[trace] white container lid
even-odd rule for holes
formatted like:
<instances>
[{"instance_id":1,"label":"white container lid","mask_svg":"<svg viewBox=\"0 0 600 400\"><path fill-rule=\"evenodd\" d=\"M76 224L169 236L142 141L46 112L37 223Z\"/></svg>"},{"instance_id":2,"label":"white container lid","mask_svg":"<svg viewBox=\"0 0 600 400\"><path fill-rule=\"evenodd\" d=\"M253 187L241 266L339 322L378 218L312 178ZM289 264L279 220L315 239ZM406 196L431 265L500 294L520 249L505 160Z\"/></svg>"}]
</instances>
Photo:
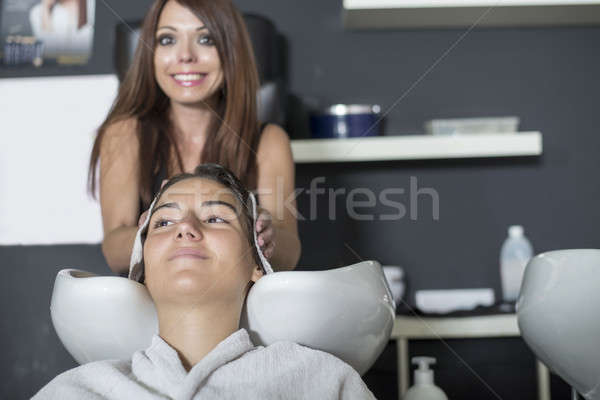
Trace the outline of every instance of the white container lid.
<instances>
[{"instance_id":1,"label":"white container lid","mask_svg":"<svg viewBox=\"0 0 600 400\"><path fill-rule=\"evenodd\" d=\"M523 236L524 230L522 226L520 225L513 225L508 228L508 233L510 237L519 237Z\"/></svg>"}]
</instances>

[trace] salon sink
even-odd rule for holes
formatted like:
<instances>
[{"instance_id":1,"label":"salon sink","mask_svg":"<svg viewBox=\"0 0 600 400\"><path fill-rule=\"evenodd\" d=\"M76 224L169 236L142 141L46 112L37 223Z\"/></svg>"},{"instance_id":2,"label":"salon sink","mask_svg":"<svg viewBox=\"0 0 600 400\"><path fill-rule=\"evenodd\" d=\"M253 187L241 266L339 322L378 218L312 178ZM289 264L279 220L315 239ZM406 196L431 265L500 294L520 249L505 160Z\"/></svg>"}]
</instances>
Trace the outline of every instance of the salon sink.
<instances>
[{"instance_id":1,"label":"salon sink","mask_svg":"<svg viewBox=\"0 0 600 400\"><path fill-rule=\"evenodd\" d=\"M64 269L58 272L53 289L50 308L51 318L56 332L66 349L78 363L83 364L88 362L106 359L127 359L136 351L150 346L152 335L158 332L158 319L153 301L144 285L126 278L114 276L99 276L89 272L76 269Z\"/></svg>"},{"instance_id":2,"label":"salon sink","mask_svg":"<svg viewBox=\"0 0 600 400\"><path fill-rule=\"evenodd\" d=\"M547 252L534 257L527 265L517 305L518 322L522 337L536 355L548 368L561 377L587 400L600 400L600 250L592 249L574 249Z\"/></svg>"},{"instance_id":3,"label":"salon sink","mask_svg":"<svg viewBox=\"0 0 600 400\"><path fill-rule=\"evenodd\" d=\"M395 305L380 264L374 261L366 261L349 266L323 271L289 271L272 273L261 278L251 288L243 311L240 325L247 329L255 345L267 345L282 340L292 341L333 354L349 364L362 374L373 364L389 340L395 316ZM158 332L158 322L154 304L145 286L130 279L113 276L98 276L85 271L71 268L61 270L56 277L50 308L53 325L62 343L75 360L81 364L102 359L129 359L134 352L150 345L152 335Z\"/></svg>"},{"instance_id":4,"label":"salon sink","mask_svg":"<svg viewBox=\"0 0 600 400\"><path fill-rule=\"evenodd\" d=\"M379 263L372 261L366 261L354 265L325 271L295 271L279 272L267 275L256 282L248 296L245 312L242 313L242 326L246 327L254 343L266 345L282 340L288 340L332 353L358 370L361 375L373 364L389 340L395 317L395 304Z\"/></svg>"}]
</instances>

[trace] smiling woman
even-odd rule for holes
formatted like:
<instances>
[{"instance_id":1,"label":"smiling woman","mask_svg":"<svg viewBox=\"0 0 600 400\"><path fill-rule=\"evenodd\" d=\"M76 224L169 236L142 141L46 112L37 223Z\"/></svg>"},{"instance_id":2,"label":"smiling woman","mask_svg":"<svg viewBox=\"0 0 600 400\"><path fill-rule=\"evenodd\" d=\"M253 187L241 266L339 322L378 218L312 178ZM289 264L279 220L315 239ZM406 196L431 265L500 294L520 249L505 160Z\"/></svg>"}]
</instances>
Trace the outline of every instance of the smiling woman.
<instances>
[{"instance_id":1,"label":"smiling woman","mask_svg":"<svg viewBox=\"0 0 600 400\"><path fill-rule=\"evenodd\" d=\"M133 62L122 83L111 111L99 130L92 152L88 180L92 193L96 193L98 176L104 233L102 247L107 263L114 272L122 274L126 271L132 248L138 219L160 188L161 182L179 173L190 172L200 163L217 163L231 169L247 187L258 194L260 214L255 227L259 245L277 270L294 269L300 254L294 196L294 166L289 139L285 131L276 125L259 123L256 102L258 78L252 47L242 16L229 0L156 0L146 16Z\"/></svg>"},{"instance_id":2,"label":"smiling woman","mask_svg":"<svg viewBox=\"0 0 600 400\"><path fill-rule=\"evenodd\" d=\"M198 18L187 8L175 2L168 2L159 19L156 34L157 45L154 54L154 63L156 70L156 80L161 89L172 101L176 101L182 104L191 103L206 99L217 100L213 95L222 87L223 79L223 72L218 51L211 33L204 24L198 25ZM195 65L191 62L196 57L199 65ZM189 61L183 65L180 60ZM211 105L216 108L216 103Z\"/></svg>"}]
</instances>

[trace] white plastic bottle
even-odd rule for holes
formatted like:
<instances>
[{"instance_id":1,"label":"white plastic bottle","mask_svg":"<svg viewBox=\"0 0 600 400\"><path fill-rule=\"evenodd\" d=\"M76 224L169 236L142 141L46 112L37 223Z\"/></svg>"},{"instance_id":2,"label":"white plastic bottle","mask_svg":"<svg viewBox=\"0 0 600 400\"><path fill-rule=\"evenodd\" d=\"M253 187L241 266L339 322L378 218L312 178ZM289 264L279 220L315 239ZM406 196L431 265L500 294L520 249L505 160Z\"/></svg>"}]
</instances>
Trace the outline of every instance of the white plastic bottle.
<instances>
[{"instance_id":1,"label":"white plastic bottle","mask_svg":"<svg viewBox=\"0 0 600 400\"><path fill-rule=\"evenodd\" d=\"M504 302L512 302L517 299L520 289L526 265L533 256L533 249L531 244L524 234L523 226L517 225L509 226L508 235L502 246L500 256L500 269L503 297Z\"/></svg>"},{"instance_id":2,"label":"white plastic bottle","mask_svg":"<svg viewBox=\"0 0 600 400\"><path fill-rule=\"evenodd\" d=\"M412 357L412 363L419 366L414 373L414 385L407 392L403 398L403 400L448 400L448 398L442 390L434 384L434 372L429 367L430 364L435 364L436 360L435 358L427 357Z\"/></svg>"}]
</instances>

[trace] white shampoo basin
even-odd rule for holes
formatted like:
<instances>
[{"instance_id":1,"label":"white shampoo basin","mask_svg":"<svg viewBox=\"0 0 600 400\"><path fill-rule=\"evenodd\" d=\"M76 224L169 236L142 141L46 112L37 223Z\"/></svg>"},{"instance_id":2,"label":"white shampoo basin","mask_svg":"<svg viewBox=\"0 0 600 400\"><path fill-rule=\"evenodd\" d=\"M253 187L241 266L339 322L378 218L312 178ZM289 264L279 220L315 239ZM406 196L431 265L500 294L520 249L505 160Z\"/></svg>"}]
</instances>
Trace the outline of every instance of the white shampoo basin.
<instances>
[{"instance_id":1,"label":"white shampoo basin","mask_svg":"<svg viewBox=\"0 0 600 400\"><path fill-rule=\"evenodd\" d=\"M365 261L350 266L322 271L290 271L273 273L260 278L250 290L241 318L241 326L247 329L256 345L268 345L277 341L286 340L331 353L351 365L362 375L371 367L389 340L395 316L395 305L380 264L374 261ZM63 269L57 274L51 300L51 318L58 336L67 350L81 364L102 359L129 359L134 352L150 345L152 335L158 332L158 323L154 304L145 286L128 278L99 276L76 269Z\"/></svg>"},{"instance_id":2,"label":"white shampoo basin","mask_svg":"<svg viewBox=\"0 0 600 400\"><path fill-rule=\"evenodd\" d=\"M517 305L518 323L523 338L539 359L550 369L561 377L587 400L600 400L600 250L592 249L573 249L547 252L534 257L527 265Z\"/></svg>"}]
</instances>

